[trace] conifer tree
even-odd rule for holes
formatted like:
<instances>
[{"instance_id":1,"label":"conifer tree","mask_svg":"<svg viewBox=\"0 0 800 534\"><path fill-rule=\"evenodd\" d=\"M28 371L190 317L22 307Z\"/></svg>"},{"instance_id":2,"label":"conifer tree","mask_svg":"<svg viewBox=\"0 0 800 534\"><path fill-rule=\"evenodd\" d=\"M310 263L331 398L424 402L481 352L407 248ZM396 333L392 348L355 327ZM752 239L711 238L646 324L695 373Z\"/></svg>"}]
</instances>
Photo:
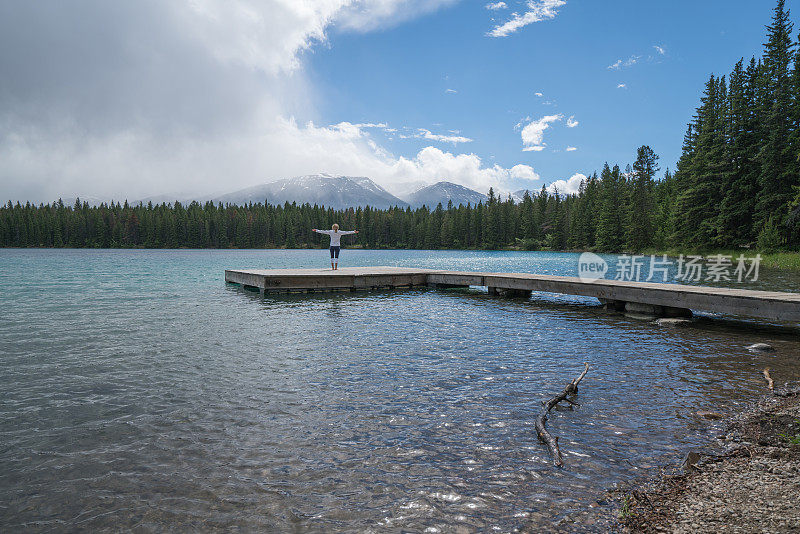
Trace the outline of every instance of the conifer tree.
<instances>
[{"instance_id":1,"label":"conifer tree","mask_svg":"<svg viewBox=\"0 0 800 534\"><path fill-rule=\"evenodd\" d=\"M771 218L775 216L778 227L785 227L787 207L794 197L793 186L798 185L796 154L792 154L789 139L792 129L792 82L790 78L790 65L794 55L795 44L791 41L792 25L789 19L789 12L785 7L785 0L778 0L774 12L772 24L767 27L767 40L764 53L764 77L766 93L765 126L766 133L765 142L759 153L761 169L755 212L755 231L759 233Z\"/></svg>"},{"instance_id":2,"label":"conifer tree","mask_svg":"<svg viewBox=\"0 0 800 534\"><path fill-rule=\"evenodd\" d=\"M654 232L653 219L655 207L653 178L659 169L657 163L658 157L650 147L645 145L640 147L637 151L637 158L632 168L630 200L628 207L628 220L626 236L627 249L633 251L640 251L652 245Z\"/></svg>"},{"instance_id":3,"label":"conifer tree","mask_svg":"<svg viewBox=\"0 0 800 534\"><path fill-rule=\"evenodd\" d=\"M725 157L724 113L726 97L725 80L716 78L712 75L707 83L694 123L691 129L690 147L691 155L679 162L680 183L681 190L678 196L675 215L677 240L680 245L703 247L716 243L718 238L717 223L719 212L719 199L722 189L722 184L727 178L727 163Z\"/></svg>"},{"instance_id":4,"label":"conifer tree","mask_svg":"<svg viewBox=\"0 0 800 534\"><path fill-rule=\"evenodd\" d=\"M727 149L730 168L728 173L723 181L717 226L717 233L720 237L719 244L723 246L742 246L753 241L753 216L760 172L760 165L757 159L758 151L753 149L758 143L756 136L757 124L755 123L756 113L754 107L755 96L754 89L756 68L754 58L745 71L742 58L736 64L730 78L727 109Z\"/></svg>"},{"instance_id":5,"label":"conifer tree","mask_svg":"<svg viewBox=\"0 0 800 534\"><path fill-rule=\"evenodd\" d=\"M612 171L607 162L601 172L600 181L600 210L596 241L598 249L602 251L618 252L624 250L625 238L624 220L625 216L625 197L624 178L620 171L619 166L615 165Z\"/></svg>"}]
</instances>

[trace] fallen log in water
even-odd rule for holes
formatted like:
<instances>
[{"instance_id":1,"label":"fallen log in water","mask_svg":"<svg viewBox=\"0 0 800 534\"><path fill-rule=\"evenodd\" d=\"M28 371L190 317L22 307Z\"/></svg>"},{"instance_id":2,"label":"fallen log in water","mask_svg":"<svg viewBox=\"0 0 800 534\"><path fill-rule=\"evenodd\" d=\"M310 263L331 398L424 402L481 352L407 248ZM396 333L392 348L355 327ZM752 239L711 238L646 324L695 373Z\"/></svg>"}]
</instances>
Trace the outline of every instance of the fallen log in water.
<instances>
[{"instance_id":1,"label":"fallen log in water","mask_svg":"<svg viewBox=\"0 0 800 534\"><path fill-rule=\"evenodd\" d=\"M763 374L767 382L767 387L774 396L781 397L791 397L800 395L800 385L795 384L791 386L787 381L784 386L776 389L774 386L774 380L770 377L769 368L764 368Z\"/></svg>"},{"instance_id":2,"label":"fallen log in water","mask_svg":"<svg viewBox=\"0 0 800 534\"><path fill-rule=\"evenodd\" d=\"M572 404L577 404L567 396L578 394L578 385L588 372L589 364L585 362L585 368L582 373L565 387L563 391L545 403L542 411L535 421L535 426L539 440L547 445L553 460L554 467L562 467L563 463L558 441L558 437L553 437L547 430L545 426L549 411L562 401L566 401Z\"/></svg>"},{"instance_id":3,"label":"fallen log in water","mask_svg":"<svg viewBox=\"0 0 800 534\"><path fill-rule=\"evenodd\" d=\"M772 392L774 391L774 382L770 375L769 370L769 368L765 368L763 372L763 374L766 380L768 385L768 389Z\"/></svg>"}]
</instances>

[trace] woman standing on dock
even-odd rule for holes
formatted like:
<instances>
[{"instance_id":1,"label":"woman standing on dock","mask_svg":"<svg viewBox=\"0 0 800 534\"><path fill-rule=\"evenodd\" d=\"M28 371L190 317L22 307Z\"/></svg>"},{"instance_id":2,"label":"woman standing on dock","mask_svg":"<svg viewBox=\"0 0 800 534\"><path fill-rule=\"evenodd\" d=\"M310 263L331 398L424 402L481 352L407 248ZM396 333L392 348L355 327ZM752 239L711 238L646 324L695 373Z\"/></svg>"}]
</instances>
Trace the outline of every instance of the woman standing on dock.
<instances>
[{"instance_id":1,"label":"woman standing on dock","mask_svg":"<svg viewBox=\"0 0 800 534\"><path fill-rule=\"evenodd\" d=\"M331 230L324 230L312 229L313 232L329 235L330 237L330 246L331 266L332 270L338 270L338 260L340 249L340 240L342 235L358 234L358 230L350 231L339 231L339 224L333 224Z\"/></svg>"}]
</instances>

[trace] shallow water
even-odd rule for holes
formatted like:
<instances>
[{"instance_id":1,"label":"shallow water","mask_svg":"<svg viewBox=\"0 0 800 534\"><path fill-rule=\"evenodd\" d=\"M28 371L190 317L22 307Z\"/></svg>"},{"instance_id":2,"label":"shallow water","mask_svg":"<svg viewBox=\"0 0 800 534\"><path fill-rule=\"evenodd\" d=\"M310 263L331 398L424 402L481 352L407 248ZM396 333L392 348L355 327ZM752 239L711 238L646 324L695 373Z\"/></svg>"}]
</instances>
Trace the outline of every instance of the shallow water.
<instances>
[{"instance_id":1,"label":"shallow water","mask_svg":"<svg viewBox=\"0 0 800 534\"><path fill-rule=\"evenodd\" d=\"M260 297L223 283L224 268L313 267L326 264L325 251L181 251L0 250L0 526L4 530L193 529L299 531L510 531L523 528L599 529L612 507L597 502L612 483L640 476L707 443L715 427L694 415L697 410L731 411L765 390L760 371L768 365L777 381L800 379L800 343L795 332L757 329L752 325L703 320L691 328L668 329L601 311L593 299L536 295L533 300L505 300L478 292L418 290ZM343 265L390 265L574 275L577 255L552 253L383 251L346 250ZM579 373L585 360L592 366L580 389L578 409L554 411L547 425L561 439L566 467L556 471L534 433L533 418L541 403ZM764 272L756 288L798 291L797 275ZM775 345L775 353L750 353L744 347L757 341Z\"/></svg>"}]
</instances>

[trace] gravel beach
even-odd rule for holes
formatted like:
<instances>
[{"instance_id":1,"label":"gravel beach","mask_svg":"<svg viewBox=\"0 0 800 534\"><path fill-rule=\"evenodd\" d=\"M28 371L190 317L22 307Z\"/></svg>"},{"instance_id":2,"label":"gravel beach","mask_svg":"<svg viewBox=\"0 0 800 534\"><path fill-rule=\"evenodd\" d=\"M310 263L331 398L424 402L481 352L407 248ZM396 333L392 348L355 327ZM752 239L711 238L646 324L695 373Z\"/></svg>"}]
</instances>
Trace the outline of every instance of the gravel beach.
<instances>
[{"instance_id":1,"label":"gravel beach","mask_svg":"<svg viewBox=\"0 0 800 534\"><path fill-rule=\"evenodd\" d=\"M671 532L675 533L716 532L746 533L765 532L775 533L800 532L800 396L796 392L785 397L770 394L765 396L748 412L740 414L729 422L723 441L726 446L725 453L719 456L690 453L684 465L670 474L664 474L660 479L627 493L622 497L619 512L619 531L637 533Z\"/></svg>"}]
</instances>

